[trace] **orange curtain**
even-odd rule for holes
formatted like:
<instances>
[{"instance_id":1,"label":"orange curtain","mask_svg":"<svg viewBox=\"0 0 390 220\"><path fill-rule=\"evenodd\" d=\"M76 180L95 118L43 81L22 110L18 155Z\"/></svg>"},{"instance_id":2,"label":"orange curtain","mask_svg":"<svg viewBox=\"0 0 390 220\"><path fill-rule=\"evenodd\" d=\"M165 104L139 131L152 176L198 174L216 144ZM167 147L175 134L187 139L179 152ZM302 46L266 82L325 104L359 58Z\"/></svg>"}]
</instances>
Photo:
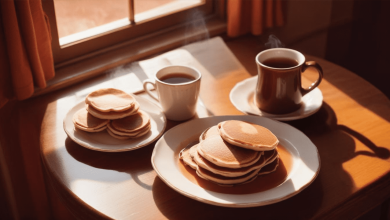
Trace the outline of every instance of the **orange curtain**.
<instances>
[{"instance_id":1,"label":"orange curtain","mask_svg":"<svg viewBox=\"0 0 390 220\"><path fill-rule=\"evenodd\" d=\"M5 105L7 101L15 98L19 100L27 99L33 94L35 86L42 88L46 87L46 81L54 76L54 67L51 46L51 39L50 32L46 18L41 5L41 0L0 0L0 10L1 14L0 19L0 108Z\"/></svg>"},{"instance_id":2,"label":"orange curtain","mask_svg":"<svg viewBox=\"0 0 390 220\"><path fill-rule=\"evenodd\" d=\"M236 37L247 33L251 33L254 35L259 35L263 33L264 28L267 28L277 26L282 26L284 22L283 19L282 4L281 0L228 0L227 9L228 31L227 29L228 36L232 37Z\"/></svg>"}]
</instances>

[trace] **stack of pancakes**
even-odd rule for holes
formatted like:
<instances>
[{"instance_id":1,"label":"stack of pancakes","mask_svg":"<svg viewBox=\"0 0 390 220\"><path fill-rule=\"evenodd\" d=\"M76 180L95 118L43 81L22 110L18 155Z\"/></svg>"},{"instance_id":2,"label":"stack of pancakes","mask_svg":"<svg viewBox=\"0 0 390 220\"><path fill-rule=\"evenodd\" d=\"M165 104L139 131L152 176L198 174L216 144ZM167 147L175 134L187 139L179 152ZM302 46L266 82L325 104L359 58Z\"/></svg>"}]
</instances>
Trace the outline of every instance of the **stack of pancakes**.
<instances>
[{"instance_id":1,"label":"stack of pancakes","mask_svg":"<svg viewBox=\"0 0 390 220\"><path fill-rule=\"evenodd\" d=\"M207 129L200 135L198 144L183 149L180 153L179 157L185 164L196 170L197 175L202 178L216 183L223 186L230 186L247 183L255 179L257 176L270 173L276 170L279 163L279 157L276 148L279 142L276 136L269 130L259 125L237 120L228 120Z\"/></svg>"},{"instance_id":2,"label":"stack of pancakes","mask_svg":"<svg viewBox=\"0 0 390 220\"><path fill-rule=\"evenodd\" d=\"M73 120L75 127L81 130L89 132L99 132L105 130L112 136L118 139L126 139L139 137L148 133L151 127L150 123L150 119L147 113L139 109L140 106L133 96L117 89L111 88L107 88L103 89L100 89L90 93L85 100L86 106L75 113Z\"/></svg>"}]
</instances>

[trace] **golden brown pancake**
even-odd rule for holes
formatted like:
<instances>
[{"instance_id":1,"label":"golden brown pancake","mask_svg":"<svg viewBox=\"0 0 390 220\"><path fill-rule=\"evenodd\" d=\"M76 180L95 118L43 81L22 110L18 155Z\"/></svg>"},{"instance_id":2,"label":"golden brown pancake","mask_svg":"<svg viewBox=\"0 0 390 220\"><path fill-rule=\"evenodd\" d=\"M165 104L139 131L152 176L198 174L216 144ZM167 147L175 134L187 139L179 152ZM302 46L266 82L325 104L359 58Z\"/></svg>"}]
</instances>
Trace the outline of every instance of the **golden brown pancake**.
<instances>
[{"instance_id":1,"label":"golden brown pancake","mask_svg":"<svg viewBox=\"0 0 390 220\"><path fill-rule=\"evenodd\" d=\"M108 125L107 123L107 129L108 129L113 133L117 135L123 136L127 136L131 137L140 136L138 135L146 133L151 129L151 125L150 124L143 128L139 130L132 132L126 132L120 131L116 129L112 126L112 122L111 121Z\"/></svg>"},{"instance_id":2,"label":"golden brown pancake","mask_svg":"<svg viewBox=\"0 0 390 220\"><path fill-rule=\"evenodd\" d=\"M215 182L212 181L204 178L205 177L200 177L206 180L211 182L220 186L227 187L234 187L234 186L246 184L251 182L257 178L259 176L257 175L248 180L244 182L236 184L222 184Z\"/></svg>"},{"instance_id":3,"label":"golden brown pancake","mask_svg":"<svg viewBox=\"0 0 390 220\"><path fill-rule=\"evenodd\" d=\"M83 131L90 132L98 132L103 131L107 129L107 126L104 126L100 128L92 129L88 129L77 124L75 124L75 128Z\"/></svg>"},{"instance_id":4,"label":"golden brown pancake","mask_svg":"<svg viewBox=\"0 0 390 220\"><path fill-rule=\"evenodd\" d=\"M190 150L193 148L196 148L197 145L193 145L195 146L188 146L180 151L179 156L180 159L187 165L191 167L191 168L196 170L198 165L195 163L190 154Z\"/></svg>"},{"instance_id":5,"label":"golden brown pancake","mask_svg":"<svg viewBox=\"0 0 390 220\"><path fill-rule=\"evenodd\" d=\"M207 170L202 168L203 167L198 166L196 172L198 176L207 180L221 184L227 185L231 185L243 183L248 181L257 176L260 169L254 170L247 174L242 176L236 177L227 177L215 174Z\"/></svg>"},{"instance_id":6,"label":"golden brown pancake","mask_svg":"<svg viewBox=\"0 0 390 220\"><path fill-rule=\"evenodd\" d=\"M124 140L132 138L133 137L125 136L117 135L111 132L110 129L106 129L106 130L110 136L115 137L113 138Z\"/></svg>"},{"instance_id":7,"label":"golden brown pancake","mask_svg":"<svg viewBox=\"0 0 390 220\"><path fill-rule=\"evenodd\" d=\"M223 184L215 183L217 184L224 187L234 187L234 186L246 184L251 182L257 178L259 176L257 175L248 180L244 182L236 184Z\"/></svg>"},{"instance_id":8,"label":"golden brown pancake","mask_svg":"<svg viewBox=\"0 0 390 220\"><path fill-rule=\"evenodd\" d=\"M216 164L218 166L232 168L238 168L250 166L258 161L261 155L260 152L234 146L226 142L219 136L212 136L200 142L197 148L198 153L204 158L212 163Z\"/></svg>"},{"instance_id":9,"label":"golden brown pancake","mask_svg":"<svg viewBox=\"0 0 390 220\"><path fill-rule=\"evenodd\" d=\"M121 131L128 133L132 133L142 129L150 124L150 119L147 113L141 110L139 110L136 114L112 121L111 124L116 130Z\"/></svg>"},{"instance_id":10,"label":"golden brown pancake","mask_svg":"<svg viewBox=\"0 0 390 220\"><path fill-rule=\"evenodd\" d=\"M261 169L258 174L258 175L262 175L271 173L275 171L276 171L277 168L279 164L279 156L278 156L273 160L274 161L265 166L261 168Z\"/></svg>"},{"instance_id":11,"label":"golden brown pancake","mask_svg":"<svg viewBox=\"0 0 390 220\"><path fill-rule=\"evenodd\" d=\"M197 165L207 170L219 175L227 177L237 177L245 175L254 170L257 170L265 165L265 162L264 157L260 157L260 158L257 162L250 166L241 168L235 168L237 169L222 167L218 166L210 162L197 153L196 153L193 159Z\"/></svg>"},{"instance_id":12,"label":"golden brown pancake","mask_svg":"<svg viewBox=\"0 0 390 220\"><path fill-rule=\"evenodd\" d=\"M223 139L233 145L253 150L258 151L266 151L275 149L279 142L277 138L271 131L266 128L259 125L247 122L235 120L228 120L230 121L225 121L218 124L219 133Z\"/></svg>"},{"instance_id":13,"label":"golden brown pancake","mask_svg":"<svg viewBox=\"0 0 390 220\"><path fill-rule=\"evenodd\" d=\"M97 118L90 114L84 109L80 109L80 110L76 112L73 116L73 122L76 128L77 128L84 131L91 132L99 132L106 129L106 125L108 124L109 120Z\"/></svg>"},{"instance_id":14,"label":"golden brown pancake","mask_svg":"<svg viewBox=\"0 0 390 220\"><path fill-rule=\"evenodd\" d=\"M194 145L194 146L190 148L189 153L189 155L192 157L190 158L194 158L195 154L199 154L197 152L197 148L198 144Z\"/></svg>"},{"instance_id":15,"label":"golden brown pancake","mask_svg":"<svg viewBox=\"0 0 390 220\"><path fill-rule=\"evenodd\" d=\"M125 135L120 135L116 134L111 130L109 126L111 125L109 123L106 130L112 137L119 139L124 139L122 140L133 138L137 138L147 134L148 132L149 134L150 129L151 128L143 130L138 133L134 135L135 134Z\"/></svg>"},{"instance_id":16,"label":"golden brown pancake","mask_svg":"<svg viewBox=\"0 0 390 220\"><path fill-rule=\"evenodd\" d=\"M123 118L128 116L136 114L138 111L140 106L138 102L135 101L132 107L132 108L126 110L121 112L109 111L111 112L102 112L87 104L86 106L86 110L91 114L98 118L105 119L111 119L111 120Z\"/></svg>"},{"instance_id":17,"label":"golden brown pancake","mask_svg":"<svg viewBox=\"0 0 390 220\"><path fill-rule=\"evenodd\" d=\"M100 89L90 93L86 98L85 101L86 104L90 105L94 108L101 112L108 112L112 111L121 112L131 108L134 105L135 99L132 95L126 93L121 90L116 89L112 88L107 88L103 89Z\"/></svg>"},{"instance_id":18,"label":"golden brown pancake","mask_svg":"<svg viewBox=\"0 0 390 220\"><path fill-rule=\"evenodd\" d=\"M266 165L273 162L275 159L276 158L278 157L278 153L276 149L275 149L271 151L264 151L265 165Z\"/></svg>"},{"instance_id":19,"label":"golden brown pancake","mask_svg":"<svg viewBox=\"0 0 390 220\"><path fill-rule=\"evenodd\" d=\"M219 136L219 132L218 127L216 124L215 126L213 126L209 128L208 128L200 135L199 140L200 141L201 141L209 137L214 136Z\"/></svg>"}]
</instances>

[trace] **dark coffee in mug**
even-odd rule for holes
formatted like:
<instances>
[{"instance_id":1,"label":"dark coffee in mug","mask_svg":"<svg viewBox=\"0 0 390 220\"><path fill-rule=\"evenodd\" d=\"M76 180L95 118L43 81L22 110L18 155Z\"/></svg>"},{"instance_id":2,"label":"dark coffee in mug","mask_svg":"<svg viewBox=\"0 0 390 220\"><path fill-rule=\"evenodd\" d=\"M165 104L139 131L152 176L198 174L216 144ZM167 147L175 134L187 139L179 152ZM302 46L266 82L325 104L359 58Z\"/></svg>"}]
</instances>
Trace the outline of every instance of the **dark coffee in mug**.
<instances>
[{"instance_id":1,"label":"dark coffee in mug","mask_svg":"<svg viewBox=\"0 0 390 220\"><path fill-rule=\"evenodd\" d=\"M298 62L295 60L294 60L287 58L277 57L275 58L270 58L262 62L265 65L274 68L290 68L298 65Z\"/></svg>"},{"instance_id":2,"label":"dark coffee in mug","mask_svg":"<svg viewBox=\"0 0 390 220\"><path fill-rule=\"evenodd\" d=\"M166 83L171 84L180 84L190 82L195 80L195 77L192 76L187 74L181 73L172 73L165 75L158 79Z\"/></svg>"}]
</instances>

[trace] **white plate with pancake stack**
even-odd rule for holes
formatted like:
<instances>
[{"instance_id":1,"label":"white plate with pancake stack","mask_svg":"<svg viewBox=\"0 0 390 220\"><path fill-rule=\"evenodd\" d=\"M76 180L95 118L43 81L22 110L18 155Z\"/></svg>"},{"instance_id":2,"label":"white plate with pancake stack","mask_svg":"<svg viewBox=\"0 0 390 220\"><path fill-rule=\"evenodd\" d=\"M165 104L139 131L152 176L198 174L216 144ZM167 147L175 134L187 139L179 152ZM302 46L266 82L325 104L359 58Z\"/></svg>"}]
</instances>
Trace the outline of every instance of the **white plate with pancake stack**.
<instances>
[{"instance_id":1,"label":"white plate with pancake stack","mask_svg":"<svg viewBox=\"0 0 390 220\"><path fill-rule=\"evenodd\" d=\"M313 182L318 174L320 169L320 160L317 148L305 134L293 127L284 123L263 117L253 116L217 116L206 118L196 119L179 125L171 129L162 136L156 144L152 156L151 161L155 171L164 182L173 189L182 194L190 198L206 203L219 206L240 208L241 207L251 207L267 205L285 200L299 193ZM199 141L199 137L205 130L222 122L230 120L236 120L243 121L259 125L264 127L271 131L279 140L278 151L280 156L279 161L279 165L273 176L269 174L258 176L255 180L248 183L231 186L222 186L213 182L205 180L196 175L190 166L184 166L184 163L179 159L179 155L182 149ZM271 180L281 173L284 170L283 177L276 182ZM267 181L278 183L267 188Z\"/></svg>"},{"instance_id":2,"label":"white plate with pancake stack","mask_svg":"<svg viewBox=\"0 0 390 220\"><path fill-rule=\"evenodd\" d=\"M85 100L83 100L69 110L64 119L63 123L64 129L70 139L82 146L92 150L107 152L118 152L135 150L147 145L158 139L162 134L166 126L166 119L160 108L158 106L146 99L138 96L132 95L139 104L139 110L142 112L147 113L150 119L150 130L145 134L139 137L126 139L119 139L112 136L105 130L98 132L88 132L76 129L73 120L73 115L81 109L86 108Z\"/></svg>"}]
</instances>

